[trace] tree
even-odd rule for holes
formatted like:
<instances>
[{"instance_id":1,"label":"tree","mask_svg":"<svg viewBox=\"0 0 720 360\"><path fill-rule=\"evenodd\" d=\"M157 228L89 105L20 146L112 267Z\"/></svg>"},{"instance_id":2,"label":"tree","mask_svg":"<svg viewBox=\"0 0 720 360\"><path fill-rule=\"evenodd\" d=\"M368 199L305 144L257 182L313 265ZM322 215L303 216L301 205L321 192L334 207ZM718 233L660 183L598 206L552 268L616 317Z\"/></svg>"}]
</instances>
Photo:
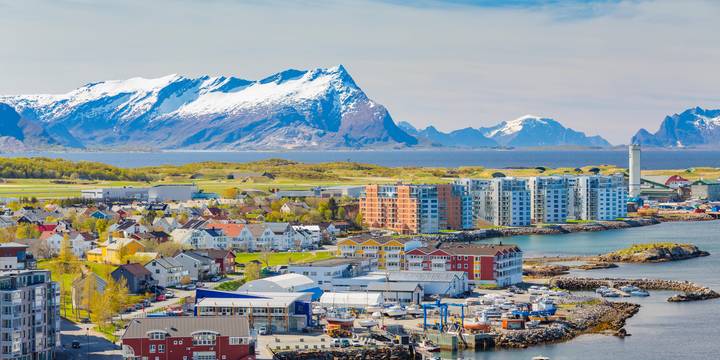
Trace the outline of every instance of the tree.
<instances>
[{"instance_id":1,"label":"tree","mask_svg":"<svg viewBox=\"0 0 720 360\"><path fill-rule=\"evenodd\" d=\"M0 243L5 243L13 241L16 237L15 234L15 230L17 229L11 228L2 228L4 229L0 229Z\"/></svg>"},{"instance_id":2,"label":"tree","mask_svg":"<svg viewBox=\"0 0 720 360\"><path fill-rule=\"evenodd\" d=\"M82 285L82 292L79 307L89 311L94 297L97 290L96 276L90 272L84 277Z\"/></svg>"},{"instance_id":3,"label":"tree","mask_svg":"<svg viewBox=\"0 0 720 360\"><path fill-rule=\"evenodd\" d=\"M107 230L109 225L107 220L105 219L97 219L95 223L95 230L99 233L105 233Z\"/></svg>"},{"instance_id":4,"label":"tree","mask_svg":"<svg viewBox=\"0 0 720 360\"><path fill-rule=\"evenodd\" d=\"M223 190L222 193L222 197L228 199L237 199L239 193L238 188L234 187L230 188L228 188Z\"/></svg>"},{"instance_id":5,"label":"tree","mask_svg":"<svg viewBox=\"0 0 720 360\"><path fill-rule=\"evenodd\" d=\"M65 233L61 242L59 252L58 261L66 266L71 263L75 262L77 260L73 252L73 248L68 234Z\"/></svg>"},{"instance_id":6,"label":"tree","mask_svg":"<svg viewBox=\"0 0 720 360\"><path fill-rule=\"evenodd\" d=\"M346 217L346 211L344 207L340 207L337 212L337 214L336 218L342 220L344 220Z\"/></svg>"},{"instance_id":7,"label":"tree","mask_svg":"<svg viewBox=\"0 0 720 360\"><path fill-rule=\"evenodd\" d=\"M156 246L155 251L159 254L166 257L171 257L175 255L183 249L183 245L179 243L171 241L168 241L161 243Z\"/></svg>"},{"instance_id":8,"label":"tree","mask_svg":"<svg viewBox=\"0 0 720 360\"><path fill-rule=\"evenodd\" d=\"M40 234L39 230L37 228L34 224L28 223L22 223L17 226L16 231L16 237L19 239L31 239L38 238Z\"/></svg>"},{"instance_id":9,"label":"tree","mask_svg":"<svg viewBox=\"0 0 720 360\"><path fill-rule=\"evenodd\" d=\"M354 222L356 226L361 227L363 226L363 222L364 220L362 215L359 211L355 217Z\"/></svg>"},{"instance_id":10,"label":"tree","mask_svg":"<svg viewBox=\"0 0 720 360\"><path fill-rule=\"evenodd\" d=\"M180 279L180 283L183 285L191 284L192 280L189 276L185 275Z\"/></svg>"},{"instance_id":11,"label":"tree","mask_svg":"<svg viewBox=\"0 0 720 360\"><path fill-rule=\"evenodd\" d=\"M122 277L116 282L111 276L108 281L104 295L108 296L107 304L110 308L112 315L119 313L128 303L129 299L129 292L126 279Z\"/></svg>"},{"instance_id":12,"label":"tree","mask_svg":"<svg viewBox=\"0 0 720 360\"><path fill-rule=\"evenodd\" d=\"M255 280L260 278L261 268L260 264L259 264L255 262L249 262L245 265L244 278L246 282L247 282Z\"/></svg>"},{"instance_id":13,"label":"tree","mask_svg":"<svg viewBox=\"0 0 720 360\"><path fill-rule=\"evenodd\" d=\"M111 303L111 292L107 287L105 291L102 295L97 292L93 294L90 306L90 318L93 323L98 324L107 324L113 316L113 309Z\"/></svg>"},{"instance_id":14,"label":"tree","mask_svg":"<svg viewBox=\"0 0 720 360\"><path fill-rule=\"evenodd\" d=\"M327 205L327 207L331 214L331 218L335 218L336 214L337 216L338 206L336 201L333 196L328 200Z\"/></svg>"}]
</instances>

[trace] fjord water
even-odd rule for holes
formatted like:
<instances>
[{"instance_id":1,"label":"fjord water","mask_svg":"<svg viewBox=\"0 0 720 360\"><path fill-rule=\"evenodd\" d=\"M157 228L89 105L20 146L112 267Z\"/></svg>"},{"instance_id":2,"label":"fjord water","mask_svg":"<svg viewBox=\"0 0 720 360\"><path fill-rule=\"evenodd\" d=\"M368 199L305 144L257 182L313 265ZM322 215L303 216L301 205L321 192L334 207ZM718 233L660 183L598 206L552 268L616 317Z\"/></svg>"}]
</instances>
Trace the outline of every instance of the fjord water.
<instances>
[{"instance_id":1,"label":"fjord water","mask_svg":"<svg viewBox=\"0 0 720 360\"><path fill-rule=\"evenodd\" d=\"M666 359L720 359L720 299L686 303L669 303L665 301L673 292L653 291L649 298L623 298L616 301L632 301L642 305L640 312L628 320L626 327L631 336L624 339L602 335L584 335L568 342L534 347L521 350L509 350L485 352L464 352L452 357L471 359L512 360L528 360L537 355L544 355L553 360L588 359L631 359L635 360ZM708 257L658 264L626 264L614 269L585 271L573 271L572 275L591 277L656 278L693 281L720 291L720 221L705 222L673 222L644 227L609 231L566 234L554 236L521 236L502 239L503 243L517 243L525 252L525 256L590 255L612 251L635 243L658 242L683 242L692 243L712 254Z\"/></svg>"},{"instance_id":2,"label":"fjord water","mask_svg":"<svg viewBox=\"0 0 720 360\"><path fill-rule=\"evenodd\" d=\"M552 167L578 167L605 164L626 167L628 162L626 149L600 150L506 150L478 149L476 150L402 150L380 151L245 151L232 152L212 151L160 152L39 152L0 154L0 156L13 157L41 156L66 159L76 161L80 160L101 162L121 167L134 167L168 165L180 165L193 162L211 161L232 162L247 162L275 158L280 158L309 163L337 161L349 161L374 164L384 166L421 166L442 167L481 166L491 168L535 167L539 166ZM653 150L645 149L642 155L642 169L686 169L692 167L720 167L720 150Z\"/></svg>"}]
</instances>

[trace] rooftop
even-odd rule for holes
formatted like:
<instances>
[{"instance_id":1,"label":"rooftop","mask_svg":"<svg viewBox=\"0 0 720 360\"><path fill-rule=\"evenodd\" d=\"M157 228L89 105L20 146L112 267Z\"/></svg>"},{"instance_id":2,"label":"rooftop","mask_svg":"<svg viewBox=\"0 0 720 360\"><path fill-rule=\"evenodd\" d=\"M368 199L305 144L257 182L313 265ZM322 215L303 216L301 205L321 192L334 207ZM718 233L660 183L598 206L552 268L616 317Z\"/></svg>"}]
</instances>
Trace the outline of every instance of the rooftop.
<instances>
[{"instance_id":1,"label":"rooftop","mask_svg":"<svg viewBox=\"0 0 720 360\"><path fill-rule=\"evenodd\" d=\"M162 317L133 319L129 324L122 338L124 339L141 338L146 338L148 332L157 331L162 331L167 333L171 337L189 337L198 332L205 331L211 331L219 333L221 336L248 337L250 334L248 318L243 316L208 316L206 317Z\"/></svg>"}]
</instances>

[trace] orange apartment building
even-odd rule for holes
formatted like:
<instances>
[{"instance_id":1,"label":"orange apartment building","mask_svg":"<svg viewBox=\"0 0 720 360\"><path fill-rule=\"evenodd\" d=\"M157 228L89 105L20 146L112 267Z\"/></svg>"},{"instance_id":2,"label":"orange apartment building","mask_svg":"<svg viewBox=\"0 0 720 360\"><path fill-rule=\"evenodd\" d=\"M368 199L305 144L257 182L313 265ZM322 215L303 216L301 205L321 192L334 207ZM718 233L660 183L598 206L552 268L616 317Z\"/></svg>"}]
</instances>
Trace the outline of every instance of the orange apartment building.
<instances>
[{"instance_id":1,"label":"orange apartment building","mask_svg":"<svg viewBox=\"0 0 720 360\"><path fill-rule=\"evenodd\" d=\"M468 228L472 223L472 203L470 197L463 191L463 187L451 184L431 185L370 185L366 186L364 195L360 197L360 209L363 219L364 225L370 228L378 228L391 230L402 234L435 233L445 229L458 230Z\"/></svg>"}]
</instances>

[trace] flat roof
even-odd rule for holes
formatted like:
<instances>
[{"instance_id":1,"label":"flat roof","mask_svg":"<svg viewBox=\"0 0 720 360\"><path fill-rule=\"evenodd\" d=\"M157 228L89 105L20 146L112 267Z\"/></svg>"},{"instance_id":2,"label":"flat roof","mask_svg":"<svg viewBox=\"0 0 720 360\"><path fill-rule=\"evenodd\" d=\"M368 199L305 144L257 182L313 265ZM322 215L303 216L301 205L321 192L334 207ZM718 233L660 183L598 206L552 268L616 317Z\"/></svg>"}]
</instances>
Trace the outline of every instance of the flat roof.
<instances>
[{"instance_id":1,"label":"flat roof","mask_svg":"<svg viewBox=\"0 0 720 360\"><path fill-rule=\"evenodd\" d=\"M347 265L361 263L364 259L350 258L333 258L329 259L320 260L306 263L297 264L293 264L288 266L289 268L296 267L326 267L342 265Z\"/></svg>"},{"instance_id":2,"label":"flat roof","mask_svg":"<svg viewBox=\"0 0 720 360\"><path fill-rule=\"evenodd\" d=\"M196 306L199 307L250 307L257 308L282 307L286 308L292 305L297 300L293 298L280 297L276 298L204 298L199 301Z\"/></svg>"}]
</instances>

